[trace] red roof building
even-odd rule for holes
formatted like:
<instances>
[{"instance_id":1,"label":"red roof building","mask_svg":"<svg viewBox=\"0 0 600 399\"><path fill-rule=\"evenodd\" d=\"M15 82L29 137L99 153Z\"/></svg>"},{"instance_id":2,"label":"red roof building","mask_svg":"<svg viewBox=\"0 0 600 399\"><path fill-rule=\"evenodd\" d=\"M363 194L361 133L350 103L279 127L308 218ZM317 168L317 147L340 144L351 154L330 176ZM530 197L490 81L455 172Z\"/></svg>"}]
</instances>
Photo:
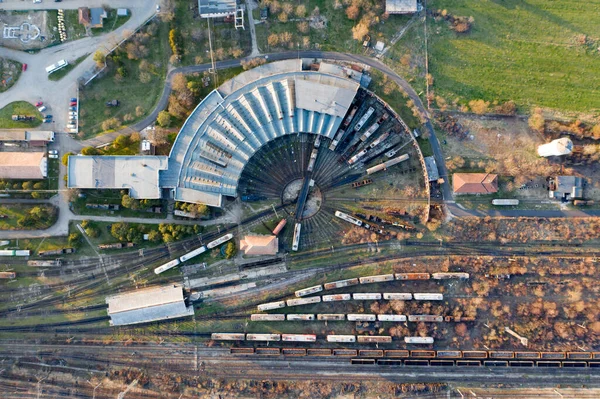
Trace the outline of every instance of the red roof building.
<instances>
[{"instance_id":1,"label":"red roof building","mask_svg":"<svg viewBox=\"0 0 600 399\"><path fill-rule=\"evenodd\" d=\"M498 192L498 177L496 174L482 173L455 173L453 176L453 192L456 194L488 194Z\"/></svg>"},{"instance_id":2,"label":"red roof building","mask_svg":"<svg viewBox=\"0 0 600 399\"><path fill-rule=\"evenodd\" d=\"M253 236L249 235L244 237L240 242L240 249L244 251L245 255L275 255L278 251L278 240L276 236Z\"/></svg>"}]
</instances>

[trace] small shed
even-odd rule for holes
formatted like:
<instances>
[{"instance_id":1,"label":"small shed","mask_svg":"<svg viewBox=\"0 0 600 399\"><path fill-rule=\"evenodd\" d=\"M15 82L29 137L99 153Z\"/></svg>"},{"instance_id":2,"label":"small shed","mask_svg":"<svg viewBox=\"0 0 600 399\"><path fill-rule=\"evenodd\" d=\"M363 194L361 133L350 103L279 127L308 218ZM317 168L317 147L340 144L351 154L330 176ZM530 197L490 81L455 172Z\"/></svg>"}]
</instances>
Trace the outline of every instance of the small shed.
<instances>
[{"instance_id":1,"label":"small shed","mask_svg":"<svg viewBox=\"0 0 600 399\"><path fill-rule=\"evenodd\" d=\"M117 10L117 16L121 17L122 16L127 16L129 14L129 10L125 8L120 8L118 9Z\"/></svg>"},{"instance_id":2,"label":"small shed","mask_svg":"<svg viewBox=\"0 0 600 399\"><path fill-rule=\"evenodd\" d=\"M78 18L79 24L81 24L87 27L91 24L90 9L87 7L80 7L78 10Z\"/></svg>"}]
</instances>

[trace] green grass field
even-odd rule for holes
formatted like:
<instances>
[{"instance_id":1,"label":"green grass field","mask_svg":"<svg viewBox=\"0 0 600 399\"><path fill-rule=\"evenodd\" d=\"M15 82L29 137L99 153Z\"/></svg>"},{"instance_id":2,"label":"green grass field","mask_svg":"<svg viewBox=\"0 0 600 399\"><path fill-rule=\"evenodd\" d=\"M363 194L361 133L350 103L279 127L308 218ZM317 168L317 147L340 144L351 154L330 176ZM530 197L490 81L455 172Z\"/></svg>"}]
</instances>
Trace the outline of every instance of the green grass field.
<instances>
[{"instance_id":1,"label":"green grass field","mask_svg":"<svg viewBox=\"0 0 600 399\"><path fill-rule=\"evenodd\" d=\"M42 122L42 114L31 103L24 101L17 101L9 104L0 110L0 128L4 129L21 128L30 128L39 126ZM30 121L12 121L12 115L32 116L35 118Z\"/></svg>"},{"instance_id":2,"label":"green grass field","mask_svg":"<svg viewBox=\"0 0 600 399\"><path fill-rule=\"evenodd\" d=\"M598 35L600 23L600 3L581 0L527 0L481 0L477 1L455 0L434 0L428 3L429 10L444 9L454 16L472 16L474 20L470 34L457 34L450 29L447 21L437 21L428 16L429 42L429 62L430 72L435 78L433 89L450 103L458 98L462 105L473 99L496 100L501 101L514 100L523 110L535 105L564 111L585 112L600 109L600 93L597 89L600 85L600 55L597 49L600 45Z\"/></svg>"}]
</instances>

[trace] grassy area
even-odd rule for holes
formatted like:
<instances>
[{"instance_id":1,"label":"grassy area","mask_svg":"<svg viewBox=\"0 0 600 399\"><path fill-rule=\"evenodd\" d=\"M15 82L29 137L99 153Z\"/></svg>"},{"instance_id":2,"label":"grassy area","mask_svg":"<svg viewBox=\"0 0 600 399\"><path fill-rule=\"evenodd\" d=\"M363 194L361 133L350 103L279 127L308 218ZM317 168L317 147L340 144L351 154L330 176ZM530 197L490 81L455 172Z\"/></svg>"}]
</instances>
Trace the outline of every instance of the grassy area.
<instances>
[{"instance_id":1,"label":"grassy area","mask_svg":"<svg viewBox=\"0 0 600 399\"><path fill-rule=\"evenodd\" d=\"M22 65L20 62L4 58L0 60L0 92L3 92L9 89L16 83L19 78L22 71Z\"/></svg>"},{"instance_id":2,"label":"grassy area","mask_svg":"<svg viewBox=\"0 0 600 399\"><path fill-rule=\"evenodd\" d=\"M86 54L78 58L73 62L69 63L67 66L52 73L48 76L49 80L56 81L60 80L61 79L65 76L79 64L86 58L90 55Z\"/></svg>"},{"instance_id":3,"label":"grassy area","mask_svg":"<svg viewBox=\"0 0 600 399\"><path fill-rule=\"evenodd\" d=\"M147 42L148 54L143 59L150 63L149 71L144 73L145 83L140 78L140 60L128 59L124 49L127 43L113 53L118 58L118 63L109 59L109 66L103 75L95 79L80 91L80 138L89 138L101 132L111 131L138 121L148 114L154 107L163 90L169 51L168 38L168 27L165 23L151 22L141 32L150 34L151 40ZM115 99L120 101L119 107L106 107L105 102ZM127 76L121 78L116 76L118 68L123 68ZM110 119L116 122L110 126L103 126L103 122Z\"/></svg>"},{"instance_id":4,"label":"grassy area","mask_svg":"<svg viewBox=\"0 0 600 399\"><path fill-rule=\"evenodd\" d=\"M86 36L87 34L85 26L79 23L78 9L73 9L71 10L64 10L63 13L65 22L65 26L67 30L67 40L74 40L82 38Z\"/></svg>"},{"instance_id":5,"label":"grassy area","mask_svg":"<svg viewBox=\"0 0 600 399\"><path fill-rule=\"evenodd\" d=\"M92 28L91 30L93 35L97 35L106 33L111 31L117 29L130 19L131 15L131 12L128 12L127 16L117 16L117 9L105 8L108 17L104 19L102 28Z\"/></svg>"},{"instance_id":6,"label":"grassy area","mask_svg":"<svg viewBox=\"0 0 600 399\"><path fill-rule=\"evenodd\" d=\"M166 207L163 203L163 212L159 213L153 213L142 210L134 210L125 208L121 205L122 197L120 190L81 190L85 194L85 198L79 198L71 203L73 212L80 215L113 216L153 218L162 218L166 217ZM86 207L86 204L110 204L119 205L119 210L111 211L113 210L91 209Z\"/></svg>"},{"instance_id":7,"label":"grassy area","mask_svg":"<svg viewBox=\"0 0 600 399\"><path fill-rule=\"evenodd\" d=\"M373 79L370 88L371 90L389 104L407 125L412 129L419 128L421 124L418 118L413 113L411 109L407 105L408 97L396 83L388 79L383 73L376 70L372 70L371 75Z\"/></svg>"},{"instance_id":8,"label":"grassy area","mask_svg":"<svg viewBox=\"0 0 600 399\"><path fill-rule=\"evenodd\" d=\"M58 190L59 186L60 172L60 159L48 159L48 189L53 190Z\"/></svg>"},{"instance_id":9,"label":"grassy area","mask_svg":"<svg viewBox=\"0 0 600 399\"><path fill-rule=\"evenodd\" d=\"M57 213L55 208L49 205L36 205L14 204L5 204L0 207L0 214L3 218L0 218L0 230L25 230L44 229L48 228L54 224L57 218ZM31 215L31 211L38 209L47 210L45 211L42 217L37 217L36 213L34 217L27 217ZM21 223L24 219L28 219L28 223Z\"/></svg>"},{"instance_id":10,"label":"grassy area","mask_svg":"<svg viewBox=\"0 0 600 399\"><path fill-rule=\"evenodd\" d=\"M532 0L525 2L514 0L497 1L433 0L428 3L429 10L446 9L449 14L474 18L470 33L458 34L451 30L447 21L428 18L429 40L429 67L434 79L433 89L449 103L457 100L462 105L473 99L483 99L491 102L513 100L522 108L534 105L567 111L585 112L599 109L600 93L596 88L600 86L600 76L597 72L600 68L598 29L600 22L600 3L580 0L573 1L559 0Z\"/></svg>"},{"instance_id":11,"label":"grassy area","mask_svg":"<svg viewBox=\"0 0 600 399\"><path fill-rule=\"evenodd\" d=\"M210 62L208 27L207 21L210 21L210 28L212 43L215 59L217 60L233 58L239 58L248 55L251 51L251 40L249 27L244 30L240 29L236 30L233 22L223 22L222 19L202 19L198 17L196 13L190 11L190 1L186 0L176 0L175 17L173 24L178 29L181 34L182 38L184 53L181 60L181 64L186 65L207 63ZM247 17L244 25L248 27ZM194 6L197 7L197 1Z\"/></svg>"},{"instance_id":12,"label":"grassy area","mask_svg":"<svg viewBox=\"0 0 600 399\"><path fill-rule=\"evenodd\" d=\"M17 101L9 104L0 110L0 128L4 129L19 128L30 128L39 126L43 121L41 113L31 103L24 101ZM30 121L12 121L12 115L32 116L34 119Z\"/></svg>"}]
</instances>

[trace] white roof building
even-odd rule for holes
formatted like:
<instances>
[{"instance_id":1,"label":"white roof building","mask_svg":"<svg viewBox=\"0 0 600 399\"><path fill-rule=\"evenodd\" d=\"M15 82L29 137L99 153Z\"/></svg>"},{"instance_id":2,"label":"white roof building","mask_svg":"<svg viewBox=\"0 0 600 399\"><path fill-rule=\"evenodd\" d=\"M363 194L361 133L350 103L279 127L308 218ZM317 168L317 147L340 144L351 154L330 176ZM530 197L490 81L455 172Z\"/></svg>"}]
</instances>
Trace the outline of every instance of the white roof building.
<instances>
[{"instance_id":1,"label":"white roof building","mask_svg":"<svg viewBox=\"0 0 600 399\"><path fill-rule=\"evenodd\" d=\"M237 0L198 0L199 10L200 16L204 18L211 18L224 17L235 14L237 6Z\"/></svg>"},{"instance_id":2,"label":"white roof building","mask_svg":"<svg viewBox=\"0 0 600 399\"><path fill-rule=\"evenodd\" d=\"M97 189L128 189L130 196L134 198L151 199L161 198L161 191L159 185L159 171L167 169L168 161L166 156L70 156L68 166L68 188Z\"/></svg>"},{"instance_id":3,"label":"white roof building","mask_svg":"<svg viewBox=\"0 0 600 399\"><path fill-rule=\"evenodd\" d=\"M108 305L108 314L111 318L110 324L114 326L142 323L190 316L194 314L193 306L186 307L183 295L183 287L174 283L173 285L153 287L107 297L106 302Z\"/></svg>"},{"instance_id":4,"label":"white roof building","mask_svg":"<svg viewBox=\"0 0 600 399\"><path fill-rule=\"evenodd\" d=\"M418 11L418 7L417 0L386 0L386 12L389 14L405 14L414 13Z\"/></svg>"}]
</instances>

